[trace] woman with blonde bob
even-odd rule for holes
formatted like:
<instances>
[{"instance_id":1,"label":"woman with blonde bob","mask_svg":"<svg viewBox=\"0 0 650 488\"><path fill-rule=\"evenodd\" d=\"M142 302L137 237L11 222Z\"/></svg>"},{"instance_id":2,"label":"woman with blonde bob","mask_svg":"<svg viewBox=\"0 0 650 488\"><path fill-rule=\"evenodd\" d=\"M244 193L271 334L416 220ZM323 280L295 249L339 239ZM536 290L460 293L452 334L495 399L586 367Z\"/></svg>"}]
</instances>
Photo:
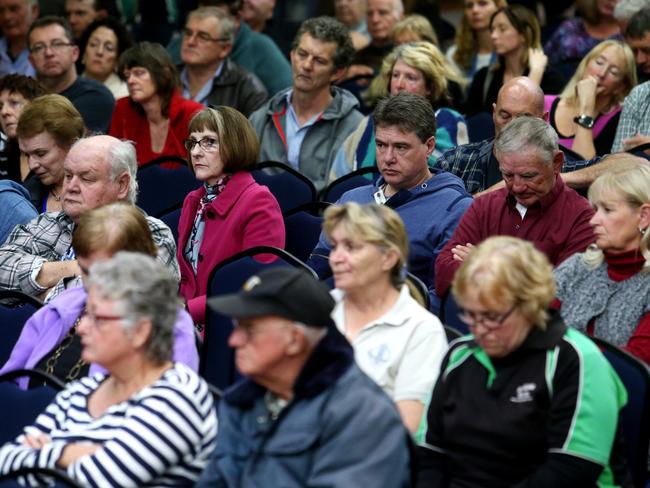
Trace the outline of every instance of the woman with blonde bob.
<instances>
[{"instance_id":1,"label":"woman with blonde bob","mask_svg":"<svg viewBox=\"0 0 650 488\"><path fill-rule=\"evenodd\" d=\"M448 62L436 46L428 42L415 42L398 46L384 59L380 74L374 79L369 91L375 99L393 96L402 91L418 94L429 100L435 111L436 121L436 145L431 157L431 166L445 150L469 142L465 120L461 114L448 107L454 97L450 92L450 88L455 86L454 92L460 93L464 80L455 67ZM364 119L356 130L347 137L333 164L331 179L335 179L359 168L376 166L376 152L372 114Z\"/></svg>"},{"instance_id":2,"label":"woman with blonde bob","mask_svg":"<svg viewBox=\"0 0 650 488\"><path fill-rule=\"evenodd\" d=\"M471 251L455 275L452 291L471 334L454 341L442 364L439 377L428 408L425 439L419 450L419 486L550 486L566 488L577 486L620 486L619 471L611 468L622 458L617 449L613 450L619 412L626 402L626 392L620 380L593 342L577 331L566 326L559 315L547 311L555 292L552 268L546 257L529 242L512 237L499 236L487 239Z\"/></svg>"},{"instance_id":3,"label":"woman with blonde bob","mask_svg":"<svg viewBox=\"0 0 650 488\"><path fill-rule=\"evenodd\" d=\"M392 31L393 41L396 46L403 44L422 41L431 43L439 47L438 38L431 24L427 18L418 14L411 14L396 23Z\"/></svg>"},{"instance_id":4,"label":"woman with blonde bob","mask_svg":"<svg viewBox=\"0 0 650 488\"><path fill-rule=\"evenodd\" d=\"M633 52L625 42L614 40L608 40L597 45L583 58L574 74L560 95L545 95L545 110L549 115L549 122L560 137L559 143L578 153L585 159L590 159L598 155L609 153L615 136L623 100L637 83L636 65Z\"/></svg>"},{"instance_id":5,"label":"woman with blonde bob","mask_svg":"<svg viewBox=\"0 0 650 488\"><path fill-rule=\"evenodd\" d=\"M567 323L579 330L624 348L650 365L650 231L650 168L645 160L630 156L630 160L603 174L593 182L589 190L589 200L596 212L590 221L597 240L585 253L574 255L559 266L555 272L558 287L557 294L562 316Z\"/></svg>"},{"instance_id":6,"label":"woman with blonde bob","mask_svg":"<svg viewBox=\"0 0 650 488\"><path fill-rule=\"evenodd\" d=\"M381 386L395 402L405 425L412 432L416 432L439 371L439 364L447 348L446 336L439 320L412 298L405 282L405 265L408 253L408 238L402 221L395 211L383 205L347 203L341 206L330 207L326 210L323 230L332 245L329 261L333 272L335 288L331 293L337 303L331 315L337 326L354 347L356 360L360 368Z\"/></svg>"},{"instance_id":7,"label":"woman with blonde bob","mask_svg":"<svg viewBox=\"0 0 650 488\"><path fill-rule=\"evenodd\" d=\"M285 239L284 223L279 205L267 187L257 184L250 172L256 166L259 152L259 143L255 132L247 118L235 109L224 106L203 109L191 119L189 126L189 137L184 143L196 178L203 183L202 187L188 194L184 201L179 223L179 237L177 255L181 276L180 292L186 302L186 306L196 324L205 324L206 296L209 275L216 264L237 253L249 248L262 245L284 248Z\"/></svg>"}]
</instances>

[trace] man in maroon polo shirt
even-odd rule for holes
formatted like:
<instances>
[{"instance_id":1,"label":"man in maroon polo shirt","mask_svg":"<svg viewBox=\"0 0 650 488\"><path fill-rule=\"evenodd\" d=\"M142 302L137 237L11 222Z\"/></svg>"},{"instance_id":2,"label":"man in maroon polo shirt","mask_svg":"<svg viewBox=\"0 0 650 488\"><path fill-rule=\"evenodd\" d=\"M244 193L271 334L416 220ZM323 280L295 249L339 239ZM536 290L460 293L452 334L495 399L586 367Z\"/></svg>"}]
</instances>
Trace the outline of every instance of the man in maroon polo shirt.
<instances>
[{"instance_id":1,"label":"man in maroon polo shirt","mask_svg":"<svg viewBox=\"0 0 650 488\"><path fill-rule=\"evenodd\" d=\"M449 288L455 272L473 246L493 235L510 235L531 241L555 266L574 253L583 251L595 239L589 222L593 212L587 200L565 185L559 176L564 160L563 153L559 150L557 133L543 120L535 117L522 116L509 123L500 133L495 142L495 152L506 187L484 195L475 200L464 215L454 233L440 253L435 264L435 285L438 296L443 297Z\"/></svg>"}]
</instances>

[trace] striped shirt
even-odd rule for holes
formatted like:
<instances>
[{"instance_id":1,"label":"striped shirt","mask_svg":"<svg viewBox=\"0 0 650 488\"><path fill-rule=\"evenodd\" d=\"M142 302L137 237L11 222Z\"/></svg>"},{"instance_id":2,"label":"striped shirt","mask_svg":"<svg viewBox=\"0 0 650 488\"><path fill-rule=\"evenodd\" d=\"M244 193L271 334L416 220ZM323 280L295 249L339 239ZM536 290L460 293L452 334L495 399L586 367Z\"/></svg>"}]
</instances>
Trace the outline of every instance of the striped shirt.
<instances>
[{"instance_id":1,"label":"striped shirt","mask_svg":"<svg viewBox=\"0 0 650 488\"><path fill-rule=\"evenodd\" d=\"M87 403L89 397L106 377L100 373L69 384L38 417L33 425L25 428L23 434L0 449L0 473L4 474L20 468L33 466L54 468L65 446L73 442L87 442L103 446L93 454L79 458L67 468L67 473L82 485L96 487L185 486L193 484L202 471L215 445L217 422L213 399L205 381L184 365L175 362L175 366L167 370L158 381L136 393L129 400L110 406L101 417L94 417L88 412ZM52 441L41 449L34 449L21 444L24 434L37 435L41 433L48 435Z\"/></svg>"},{"instance_id":2,"label":"striped shirt","mask_svg":"<svg viewBox=\"0 0 650 488\"><path fill-rule=\"evenodd\" d=\"M70 252L74 223L64 212L42 213L28 224L16 226L0 249L0 289L18 290L34 297L47 290L35 281L44 262L53 261L60 261ZM170 229L160 220L147 216L146 220L152 233L152 238L158 249L158 259L163 263L180 279L178 264L176 260L176 245ZM63 290L81 284L77 279L60 281L55 288L56 292L48 294L48 301Z\"/></svg>"}]
</instances>

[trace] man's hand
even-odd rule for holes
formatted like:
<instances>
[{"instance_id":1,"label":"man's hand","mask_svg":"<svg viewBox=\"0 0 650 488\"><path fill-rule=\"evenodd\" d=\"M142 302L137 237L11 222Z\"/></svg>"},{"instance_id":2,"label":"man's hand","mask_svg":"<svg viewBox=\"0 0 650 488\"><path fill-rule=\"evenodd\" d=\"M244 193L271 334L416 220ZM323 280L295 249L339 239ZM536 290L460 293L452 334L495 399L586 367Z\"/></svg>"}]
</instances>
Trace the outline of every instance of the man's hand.
<instances>
[{"instance_id":1,"label":"man's hand","mask_svg":"<svg viewBox=\"0 0 650 488\"><path fill-rule=\"evenodd\" d=\"M370 67L365 65L355 64L350 66L349 66L345 73L343 77L339 82L346 81L356 77L366 76L371 78L374 74L374 70Z\"/></svg>"},{"instance_id":2,"label":"man's hand","mask_svg":"<svg viewBox=\"0 0 650 488\"><path fill-rule=\"evenodd\" d=\"M455 261L463 262L467 257L470 252L474 246L474 245L470 243L466 243L466 245L458 245L451 249L452 256Z\"/></svg>"},{"instance_id":3,"label":"man's hand","mask_svg":"<svg viewBox=\"0 0 650 488\"><path fill-rule=\"evenodd\" d=\"M650 142L650 136L645 136L638 133L630 138L623 139L622 144L623 150L627 151L639 146Z\"/></svg>"},{"instance_id":4,"label":"man's hand","mask_svg":"<svg viewBox=\"0 0 650 488\"><path fill-rule=\"evenodd\" d=\"M85 443L75 442L77 443L70 443L65 446L57 463L58 466L64 469L81 457L94 454L97 451L103 447L99 444Z\"/></svg>"}]
</instances>

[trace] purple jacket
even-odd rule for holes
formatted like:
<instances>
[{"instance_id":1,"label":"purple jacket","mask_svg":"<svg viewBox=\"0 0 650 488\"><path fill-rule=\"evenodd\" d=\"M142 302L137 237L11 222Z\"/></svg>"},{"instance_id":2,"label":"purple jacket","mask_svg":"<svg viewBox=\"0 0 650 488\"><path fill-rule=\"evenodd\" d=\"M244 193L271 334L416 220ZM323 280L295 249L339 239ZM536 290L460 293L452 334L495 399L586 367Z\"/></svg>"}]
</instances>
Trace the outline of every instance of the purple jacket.
<instances>
[{"instance_id":1,"label":"purple jacket","mask_svg":"<svg viewBox=\"0 0 650 488\"><path fill-rule=\"evenodd\" d=\"M23 368L34 368L42 358L60 343L72 327L84 308L86 301L87 293L83 287L75 287L67 290L37 311L26 323L8 361L0 370L0 374L10 371ZM173 360L184 364L197 372L199 359L196 347L194 327L191 317L186 311L180 310L174 329L175 334L174 343ZM89 375L98 372L105 372L104 368L94 363L90 365ZM27 389L29 378L19 378L17 382L21 388Z\"/></svg>"}]
</instances>

